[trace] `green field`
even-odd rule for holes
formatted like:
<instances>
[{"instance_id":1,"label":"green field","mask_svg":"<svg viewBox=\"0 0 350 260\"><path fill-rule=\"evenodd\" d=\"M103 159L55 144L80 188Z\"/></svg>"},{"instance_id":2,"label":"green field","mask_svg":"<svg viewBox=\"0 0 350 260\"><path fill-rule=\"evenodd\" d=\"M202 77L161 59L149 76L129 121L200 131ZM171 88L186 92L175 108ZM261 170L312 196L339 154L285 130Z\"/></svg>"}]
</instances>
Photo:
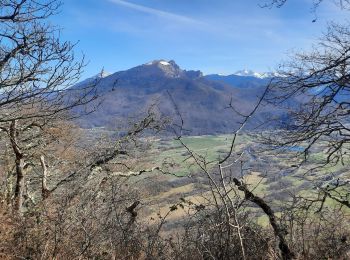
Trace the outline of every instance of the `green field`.
<instances>
[{"instance_id":1,"label":"green field","mask_svg":"<svg viewBox=\"0 0 350 260\"><path fill-rule=\"evenodd\" d=\"M177 140L159 140L152 145L153 150L152 155L154 163L161 164L165 162L170 163L173 167L172 172L177 175L182 176L197 172L201 169L194 163L194 159L190 158L190 154L186 148ZM200 136L184 137L182 140L185 145L193 152L208 163L208 169L218 163L219 159L224 157L229 151L232 139L232 135L219 135L215 136ZM238 138L236 144L237 149L241 149L245 145L252 141L248 135L243 135Z\"/></svg>"},{"instance_id":2,"label":"green field","mask_svg":"<svg viewBox=\"0 0 350 260\"><path fill-rule=\"evenodd\" d=\"M345 165L328 166L312 174L305 174L304 168L298 168L293 166L300 158L298 151L287 149L283 151L266 151L259 154L258 159L248 159L247 164L251 165L251 169L245 172L244 181L253 189L255 194L264 198L276 205L285 203L290 198L290 194L312 196L316 196L317 192L313 187L316 183L328 183L330 180L325 180L325 176L333 173L342 178L349 178L349 172ZM199 166L195 164L188 151L178 140L170 139L158 139L152 142L148 160L152 161L152 165L168 165L167 170L173 174L180 176L200 176L205 177ZM223 158L229 151L232 139L232 135L219 135L215 136L198 136L184 137L182 140L185 145L197 155L206 159L208 170L217 165L219 158ZM196 198L198 201L198 195L201 191L196 189L196 185L188 185L196 179L192 179L181 186L171 186L159 195L167 202L163 204L166 209L172 199L176 199L192 192L195 192L186 199ZM235 147L234 153L240 152L250 147L256 148L260 145L254 142L254 137L248 134L244 134L238 137ZM307 169L313 166L325 156L321 150L311 157ZM326 205L335 206L333 202L327 202Z\"/></svg>"}]
</instances>

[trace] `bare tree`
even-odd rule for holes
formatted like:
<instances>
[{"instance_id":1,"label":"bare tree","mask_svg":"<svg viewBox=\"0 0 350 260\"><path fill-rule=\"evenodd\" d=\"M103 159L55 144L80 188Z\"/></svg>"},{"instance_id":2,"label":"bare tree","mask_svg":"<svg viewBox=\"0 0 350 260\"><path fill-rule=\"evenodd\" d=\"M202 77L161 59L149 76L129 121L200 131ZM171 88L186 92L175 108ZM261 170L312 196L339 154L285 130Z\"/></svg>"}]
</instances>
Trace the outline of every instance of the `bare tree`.
<instances>
[{"instance_id":1,"label":"bare tree","mask_svg":"<svg viewBox=\"0 0 350 260\"><path fill-rule=\"evenodd\" d=\"M350 31L348 25L341 25L332 23L329 27L327 32L314 47L313 52L299 53L289 62L282 65L279 72L280 77L274 79L267 100L273 104L287 108L289 120L285 125L285 129L280 131L278 135L268 138L270 143L280 146L299 146L304 156L303 162L307 162L317 151L323 154L310 170L314 171L323 167L333 167L339 165L347 166L349 162L350 125L350 104L348 100L350 92L350 72L349 68L350 54ZM349 207L349 180L343 176L334 179L330 185L322 185L318 187L321 195L317 201L323 202L327 198L333 199L344 206Z\"/></svg>"},{"instance_id":2,"label":"bare tree","mask_svg":"<svg viewBox=\"0 0 350 260\"><path fill-rule=\"evenodd\" d=\"M15 159L16 167L15 208L20 209L22 204L25 170L28 165L28 157L23 146L35 147L28 138L27 143L23 144L23 132L27 138L35 136L37 140L41 135L40 131L51 124L51 120L56 122L74 116L66 112L77 106L82 106L96 99L96 88L91 85L78 89L70 88L79 80L84 64L84 59L76 58L73 51L75 44L60 41L60 29L47 23L48 18L58 12L61 2L56 0L41 1L27 0L6 0L0 2L0 111L0 128L10 142Z\"/></svg>"},{"instance_id":3,"label":"bare tree","mask_svg":"<svg viewBox=\"0 0 350 260\"><path fill-rule=\"evenodd\" d=\"M242 259L247 259L245 245L245 240L240 222L239 213L244 202L251 202L257 206L267 215L270 224L274 232L275 237L279 239L279 247L282 259L292 259L294 255L287 243L283 229L278 222L274 211L264 199L254 194L244 182L244 180L240 180L234 173L237 168L241 170L241 176L244 176L243 168L238 165L243 162L243 153L236 154L235 151L237 140L249 121L252 120L254 115L269 92L269 87L268 85L261 96L248 114L240 113L232 104L228 107L241 116L242 120L238 128L233 131L232 138L229 149L225 156L217 162L217 169L213 171L209 166L213 162L208 162L206 158L192 150L182 138L184 121L176 104L169 94L180 121L175 127L174 131L177 135L176 138L187 151L189 156L205 175L209 182L210 191L214 202L211 206L219 217L223 213L223 218L220 223L224 226L225 231L221 232L228 232L225 243L229 246L232 238L230 233L236 233L240 242L241 255ZM230 250L225 250L226 256L213 256L213 258L219 257L230 258ZM243 193L240 199L239 190Z\"/></svg>"},{"instance_id":4,"label":"bare tree","mask_svg":"<svg viewBox=\"0 0 350 260\"><path fill-rule=\"evenodd\" d=\"M75 106L85 104L95 97L94 93L95 89L90 86L80 90L78 94L75 90L68 95L67 91L80 77L84 63L84 59L77 59L72 51L76 44L60 41L60 29L47 23L47 18L56 13L60 5L59 1L9 0L0 2L1 15L0 20L0 88L1 92L0 105L2 112L0 116L0 122L6 122L18 119L51 115L63 110L67 110ZM23 112L23 107L29 108L35 106L40 109Z\"/></svg>"},{"instance_id":5,"label":"bare tree","mask_svg":"<svg viewBox=\"0 0 350 260\"><path fill-rule=\"evenodd\" d=\"M260 5L263 7L270 7L268 8L275 7L280 8L284 6L288 1L289 0L274 0L266 2ZM334 0L336 1L331 1L342 9L348 9L350 6L350 1L348 0ZM326 2L323 0L313 0L311 4L312 10L314 11L324 2Z\"/></svg>"}]
</instances>

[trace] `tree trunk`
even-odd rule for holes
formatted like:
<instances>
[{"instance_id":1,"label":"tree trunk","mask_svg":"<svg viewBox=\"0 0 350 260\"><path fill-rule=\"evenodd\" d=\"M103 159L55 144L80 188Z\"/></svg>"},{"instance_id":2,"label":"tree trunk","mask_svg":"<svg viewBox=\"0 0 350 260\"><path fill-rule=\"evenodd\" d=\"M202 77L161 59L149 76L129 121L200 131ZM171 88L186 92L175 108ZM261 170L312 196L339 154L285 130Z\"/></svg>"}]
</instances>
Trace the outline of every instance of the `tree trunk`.
<instances>
[{"instance_id":1,"label":"tree trunk","mask_svg":"<svg viewBox=\"0 0 350 260\"><path fill-rule=\"evenodd\" d=\"M24 168L25 164L24 160L24 156L20 148L19 147L17 139L17 135L16 120L13 120L10 124L10 133L9 131L12 148L15 155L16 175L16 183L14 197L14 209L19 212L21 212L23 203L23 195L25 186L24 183Z\"/></svg>"},{"instance_id":2,"label":"tree trunk","mask_svg":"<svg viewBox=\"0 0 350 260\"><path fill-rule=\"evenodd\" d=\"M47 187L47 168L45 162L45 158L42 154L40 157L40 160L42 168L42 199L44 200L49 196L50 192L48 188Z\"/></svg>"},{"instance_id":3,"label":"tree trunk","mask_svg":"<svg viewBox=\"0 0 350 260\"><path fill-rule=\"evenodd\" d=\"M12 177L13 173L10 166L10 162L8 149L8 145L6 143L5 150L4 166L6 177L6 191L5 198L7 206L12 204L12 196L13 188Z\"/></svg>"},{"instance_id":4,"label":"tree trunk","mask_svg":"<svg viewBox=\"0 0 350 260\"><path fill-rule=\"evenodd\" d=\"M272 227L274 231L275 236L279 238L279 248L281 252L283 260L290 260L294 258L294 254L290 249L284 236L284 232L280 225L277 223L274 211L271 208L263 199L255 195L250 191L249 190L244 183L240 182L237 178L233 178L233 180L238 189L244 192L245 196L246 199L254 203L261 208L268 217L269 219L270 224Z\"/></svg>"}]
</instances>

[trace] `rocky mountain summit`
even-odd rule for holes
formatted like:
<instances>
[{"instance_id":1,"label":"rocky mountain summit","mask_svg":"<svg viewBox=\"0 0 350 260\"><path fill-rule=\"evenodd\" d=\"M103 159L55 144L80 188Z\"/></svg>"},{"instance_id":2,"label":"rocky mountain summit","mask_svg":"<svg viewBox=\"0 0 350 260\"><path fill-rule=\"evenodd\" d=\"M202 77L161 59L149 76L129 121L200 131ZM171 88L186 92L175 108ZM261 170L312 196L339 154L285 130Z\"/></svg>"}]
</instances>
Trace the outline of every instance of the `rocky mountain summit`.
<instances>
[{"instance_id":1,"label":"rocky mountain summit","mask_svg":"<svg viewBox=\"0 0 350 260\"><path fill-rule=\"evenodd\" d=\"M200 71L195 71L191 70L189 71L183 70L172 60L168 61L162 60L155 60L153 61L137 67L136 66L135 70L146 71L152 74L152 73L163 74L163 76L173 78L187 77L192 79L202 77L203 73Z\"/></svg>"}]
</instances>

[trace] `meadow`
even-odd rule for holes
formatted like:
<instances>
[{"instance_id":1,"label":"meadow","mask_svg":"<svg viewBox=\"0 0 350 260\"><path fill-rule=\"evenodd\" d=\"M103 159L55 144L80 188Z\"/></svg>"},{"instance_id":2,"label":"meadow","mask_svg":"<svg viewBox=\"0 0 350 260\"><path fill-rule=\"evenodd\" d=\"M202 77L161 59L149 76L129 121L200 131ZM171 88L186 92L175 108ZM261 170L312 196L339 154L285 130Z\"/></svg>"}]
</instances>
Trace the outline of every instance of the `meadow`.
<instances>
[{"instance_id":1,"label":"meadow","mask_svg":"<svg viewBox=\"0 0 350 260\"><path fill-rule=\"evenodd\" d=\"M165 215L171 206L178 203L181 198L199 205L210 196L207 180L204 173L191 157L187 149L188 148L207 162L207 168L215 178L218 162L228 153L233 135L207 135L205 136L188 136L181 139L187 148L182 145L179 141L171 138L150 139L150 149L147 156L144 160L150 165L164 167L169 175L165 175L161 173L151 173L146 176L136 178L138 183L143 183L147 208L147 216L154 218L155 214ZM302 148L269 150L257 141L257 135L250 133L246 133L238 137L234 152L236 157L244 151L241 161L244 166L243 174L239 168L239 164L235 165L232 171L236 176L240 176L255 194L263 198L271 204L277 212L294 196L306 196L310 198L317 197L317 187L324 185L330 185L338 178L349 179L350 174L346 166L339 165L326 167L315 171L307 171L315 166L325 157L321 146L316 154L311 157L307 165L298 166L302 159ZM258 224L268 225L267 217L262 215L260 211L254 208L249 209L262 216L257 218ZM186 212L176 211L169 216L169 220L180 220ZM338 206L333 200L326 200L326 206Z\"/></svg>"}]
</instances>

